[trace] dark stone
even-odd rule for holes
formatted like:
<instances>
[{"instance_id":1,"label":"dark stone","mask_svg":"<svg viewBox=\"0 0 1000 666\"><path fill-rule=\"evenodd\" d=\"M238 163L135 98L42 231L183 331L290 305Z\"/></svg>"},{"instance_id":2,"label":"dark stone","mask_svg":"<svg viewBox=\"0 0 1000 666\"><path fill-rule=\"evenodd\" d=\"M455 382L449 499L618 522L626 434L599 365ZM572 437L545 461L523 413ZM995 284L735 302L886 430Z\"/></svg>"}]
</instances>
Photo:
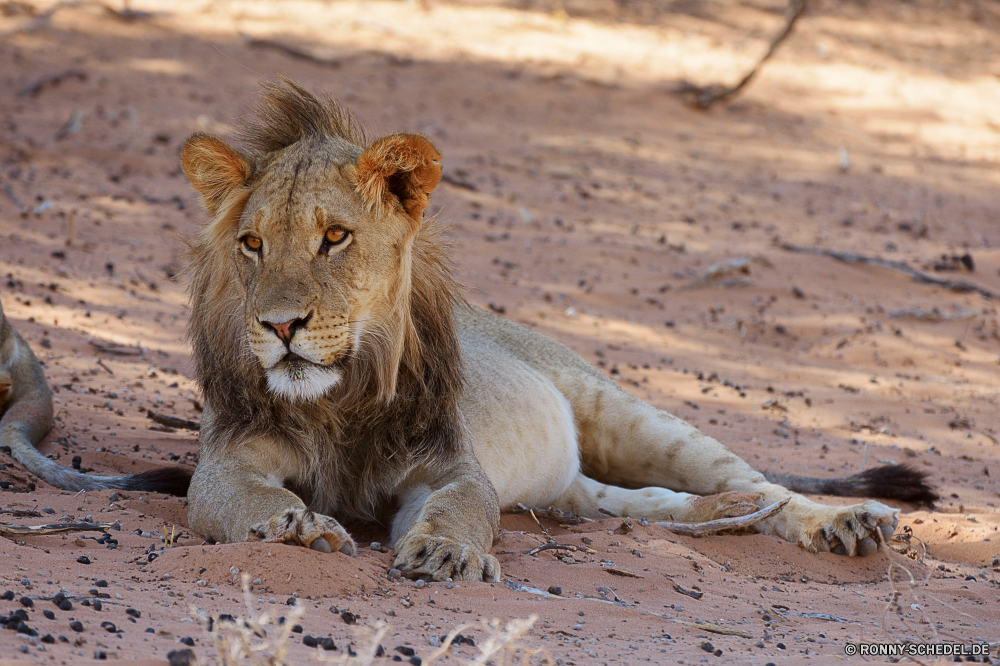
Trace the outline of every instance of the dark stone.
<instances>
[{"instance_id":1,"label":"dark stone","mask_svg":"<svg viewBox=\"0 0 1000 666\"><path fill-rule=\"evenodd\" d=\"M198 664L194 651L189 648L184 648L186 649L170 651L167 655L169 666L195 666Z\"/></svg>"},{"instance_id":2,"label":"dark stone","mask_svg":"<svg viewBox=\"0 0 1000 666\"><path fill-rule=\"evenodd\" d=\"M79 621L74 621L69 624L70 629L76 632L83 632L84 628L83 624Z\"/></svg>"}]
</instances>

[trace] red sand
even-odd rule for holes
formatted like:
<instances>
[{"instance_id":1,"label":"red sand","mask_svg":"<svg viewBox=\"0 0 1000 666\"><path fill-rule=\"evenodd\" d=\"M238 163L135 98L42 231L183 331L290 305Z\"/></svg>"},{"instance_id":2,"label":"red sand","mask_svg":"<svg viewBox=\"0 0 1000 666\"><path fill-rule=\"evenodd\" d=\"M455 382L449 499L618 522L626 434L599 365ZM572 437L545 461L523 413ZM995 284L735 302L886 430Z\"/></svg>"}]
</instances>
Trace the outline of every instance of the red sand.
<instances>
[{"instance_id":1,"label":"red sand","mask_svg":"<svg viewBox=\"0 0 1000 666\"><path fill-rule=\"evenodd\" d=\"M0 184L0 292L7 315L44 361L60 420L41 448L67 465L78 454L85 469L122 473L195 462L197 443L189 433L151 431L145 409L198 420L187 345L183 240L206 220L178 166L178 146L195 130L226 134L255 97L258 79L280 73L339 95L374 132L425 132L445 155L445 175L431 206L450 227L457 270L473 301L566 342L639 396L694 422L761 469L832 477L891 460L928 468L945 501L933 513L902 506L916 559L885 552L862 560L810 553L763 535L684 538L639 525L620 535L620 518L566 530L545 522L556 541L595 551L525 553L546 539L529 516L506 516L496 550L508 581L539 589L560 586L564 598L546 599L499 584L415 585L386 577L391 555L362 547L357 558L261 544L207 545L187 528L184 501L131 493L67 493L37 484L8 459L1 509L54 512L3 518L16 525L54 522L66 516L121 523L112 551L88 534L0 540L0 588L36 597L28 625L54 644L2 630L3 662L78 663L96 656L160 664L190 636L202 661L214 652L191 612L245 614L238 578L250 575L254 609L287 615L293 594L305 605L304 634L331 636L339 647L362 644L340 615L351 611L360 626L388 623L383 647L409 646L426 659L434 640L458 625L539 616L521 644L546 650L557 663L828 663L843 658L845 642L998 640L998 501L997 314L993 301L915 282L900 273L781 250L778 241L878 256L1000 292L996 196L1000 134L994 113L1000 89L997 9L987 4L909 3L890 8L817 2L743 97L709 112L693 112L667 90L675 79L729 80L755 56L776 24L774 13L695 2L682 11L641 15L595 2L567 3L565 15L473 3L431 7L397 3L132 3L157 14L127 22L93 6L60 9L47 24L8 34L34 20L9 2L0 18ZM322 65L243 43L240 33L292 44L339 65ZM142 346L141 357L100 353L89 337ZM699 281L712 264L744 258L747 270ZM973 273L933 270L967 252L975 260ZM163 549L162 530L176 527L178 539L151 563L146 551ZM297 633L290 640L292 662L313 661ZM742 630L747 637L714 634L676 620ZM63 81L20 95L31 82L69 70ZM106 595L101 612L80 604L92 589ZM453 663L469 662L480 650L468 645L453 650ZM70 612L43 600L61 590L72 597ZM600 588L630 607L598 602ZM358 543L387 538L375 528ZM608 562L637 576L612 575ZM0 600L4 615L22 606ZM487 633L466 629L480 646Z\"/></svg>"}]
</instances>

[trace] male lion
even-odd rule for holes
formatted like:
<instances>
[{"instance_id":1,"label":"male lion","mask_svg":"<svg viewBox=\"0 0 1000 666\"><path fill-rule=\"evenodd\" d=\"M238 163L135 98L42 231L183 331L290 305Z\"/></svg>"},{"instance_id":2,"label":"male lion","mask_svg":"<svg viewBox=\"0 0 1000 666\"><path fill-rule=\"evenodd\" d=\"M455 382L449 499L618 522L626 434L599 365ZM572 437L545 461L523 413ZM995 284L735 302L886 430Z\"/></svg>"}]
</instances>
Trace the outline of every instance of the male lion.
<instances>
[{"instance_id":1,"label":"male lion","mask_svg":"<svg viewBox=\"0 0 1000 666\"><path fill-rule=\"evenodd\" d=\"M213 219L193 243L190 334L205 406L200 438L200 461L191 482L189 516L191 528L220 541L258 539L354 554L354 540L335 519L372 519L385 504L396 502L391 531L397 567L410 577L498 580L501 568L489 551L497 534L499 513L520 503L600 518L601 509L620 515L695 522L757 510L758 503L792 498L785 509L757 527L814 550L863 555L875 551L880 535L891 536L898 511L873 501L843 508L825 507L768 480L712 438L623 391L578 355L550 338L466 304L450 273L432 225L421 218L441 174L440 155L426 137L395 133L367 143L349 115L331 99L320 100L294 83L267 84L257 116L243 127L241 152L212 136L195 134L183 146L182 167ZM825 492L860 492L926 500L933 497L919 472L882 470L822 487ZM815 491L822 489L794 476L781 482Z\"/></svg>"}]
</instances>

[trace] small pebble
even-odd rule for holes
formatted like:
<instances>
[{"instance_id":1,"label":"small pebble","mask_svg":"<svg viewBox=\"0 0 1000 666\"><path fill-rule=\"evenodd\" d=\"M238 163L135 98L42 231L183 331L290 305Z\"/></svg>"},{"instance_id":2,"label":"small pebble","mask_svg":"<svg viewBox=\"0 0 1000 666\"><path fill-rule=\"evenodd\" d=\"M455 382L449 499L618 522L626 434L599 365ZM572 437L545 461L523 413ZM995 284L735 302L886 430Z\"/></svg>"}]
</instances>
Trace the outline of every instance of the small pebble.
<instances>
[{"instance_id":1,"label":"small pebble","mask_svg":"<svg viewBox=\"0 0 1000 666\"><path fill-rule=\"evenodd\" d=\"M15 595L13 591L7 590L1 595L0 596L3 600L10 601L14 599Z\"/></svg>"},{"instance_id":2,"label":"small pebble","mask_svg":"<svg viewBox=\"0 0 1000 666\"><path fill-rule=\"evenodd\" d=\"M332 638L329 637L326 637L318 639L318 644L326 651L331 651L336 649L336 645Z\"/></svg>"},{"instance_id":3,"label":"small pebble","mask_svg":"<svg viewBox=\"0 0 1000 666\"><path fill-rule=\"evenodd\" d=\"M84 630L83 624L79 621L74 621L69 624L70 629L76 632L83 632Z\"/></svg>"},{"instance_id":4,"label":"small pebble","mask_svg":"<svg viewBox=\"0 0 1000 666\"><path fill-rule=\"evenodd\" d=\"M22 597L19 601L22 606L27 607L29 608L33 606L33 601L31 598L27 597Z\"/></svg>"},{"instance_id":5,"label":"small pebble","mask_svg":"<svg viewBox=\"0 0 1000 666\"><path fill-rule=\"evenodd\" d=\"M94 610L97 611L101 611L103 607L101 602L98 600L94 600L91 604Z\"/></svg>"},{"instance_id":6,"label":"small pebble","mask_svg":"<svg viewBox=\"0 0 1000 666\"><path fill-rule=\"evenodd\" d=\"M91 560L86 556L79 556L76 561L79 563L88 565L91 564Z\"/></svg>"},{"instance_id":7,"label":"small pebble","mask_svg":"<svg viewBox=\"0 0 1000 666\"><path fill-rule=\"evenodd\" d=\"M420 589L426 586L426 582L421 579L417 579L419 580L415 581L413 586L418 589Z\"/></svg>"},{"instance_id":8,"label":"small pebble","mask_svg":"<svg viewBox=\"0 0 1000 666\"><path fill-rule=\"evenodd\" d=\"M185 637L180 639L180 643L193 647L195 643L194 644L194 639L190 637Z\"/></svg>"},{"instance_id":9,"label":"small pebble","mask_svg":"<svg viewBox=\"0 0 1000 666\"><path fill-rule=\"evenodd\" d=\"M318 643L317 639L310 635L304 635L302 641L303 645L310 647L317 647Z\"/></svg>"},{"instance_id":10,"label":"small pebble","mask_svg":"<svg viewBox=\"0 0 1000 666\"><path fill-rule=\"evenodd\" d=\"M345 611L341 614L341 618L347 625L353 625L357 623L358 616L350 611Z\"/></svg>"},{"instance_id":11,"label":"small pebble","mask_svg":"<svg viewBox=\"0 0 1000 666\"><path fill-rule=\"evenodd\" d=\"M113 623L105 621L101 623L101 627L105 629L108 633L117 633L117 627Z\"/></svg>"},{"instance_id":12,"label":"small pebble","mask_svg":"<svg viewBox=\"0 0 1000 666\"><path fill-rule=\"evenodd\" d=\"M548 592L553 595L561 596L562 595L562 591L561 587L553 585L548 588Z\"/></svg>"},{"instance_id":13,"label":"small pebble","mask_svg":"<svg viewBox=\"0 0 1000 666\"><path fill-rule=\"evenodd\" d=\"M54 620L55 619L55 615L52 611L48 610L43 610L43 616L50 620Z\"/></svg>"},{"instance_id":14,"label":"small pebble","mask_svg":"<svg viewBox=\"0 0 1000 666\"><path fill-rule=\"evenodd\" d=\"M297 624L292 627L291 631L294 633L298 633L299 634L303 633L303 627Z\"/></svg>"},{"instance_id":15,"label":"small pebble","mask_svg":"<svg viewBox=\"0 0 1000 666\"><path fill-rule=\"evenodd\" d=\"M53 644L55 643L55 639L51 634L47 634L42 637L41 637L40 641L43 643L49 644Z\"/></svg>"},{"instance_id":16,"label":"small pebble","mask_svg":"<svg viewBox=\"0 0 1000 666\"><path fill-rule=\"evenodd\" d=\"M189 648L172 651L168 652L167 657L169 666L197 666L198 662L194 651Z\"/></svg>"},{"instance_id":17,"label":"small pebble","mask_svg":"<svg viewBox=\"0 0 1000 666\"><path fill-rule=\"evenodd\" d=\"M63 611L70 611L73 607L72 602L68 599L63 599L59 604L59 609Z\"/></svg>"},{"instance_id":18,"label":"small pebble","mask_svg":"<svg viewBox=\"0 0 1000 666\"><path fill-rule=\"evenodd\" d=\"M400 570L396 568L390 568L387 573L389 580L395 580L401 578L402 574Z\"/></svg>"},{"instance_id":19,"label":"small pebble","mask_svg":"<svg viewBox=\"0 0 1000 666\"><path fill-rule=\"evenodd\" d=\"M132 617L137 618L141 617L141 612L136 609L132 607L126 608L126 614Z\"/></svg>"},{"instance_id":20,"label":"small pebble","mask_svg":"<svg viewBox=\"0 0 1000 666\"><path fill-rule=\"evenodd\" d=\"M108 582L102 579L95 582L94 585L99 588L104 588L108 587Z\"/></svg>"}]
</instances>

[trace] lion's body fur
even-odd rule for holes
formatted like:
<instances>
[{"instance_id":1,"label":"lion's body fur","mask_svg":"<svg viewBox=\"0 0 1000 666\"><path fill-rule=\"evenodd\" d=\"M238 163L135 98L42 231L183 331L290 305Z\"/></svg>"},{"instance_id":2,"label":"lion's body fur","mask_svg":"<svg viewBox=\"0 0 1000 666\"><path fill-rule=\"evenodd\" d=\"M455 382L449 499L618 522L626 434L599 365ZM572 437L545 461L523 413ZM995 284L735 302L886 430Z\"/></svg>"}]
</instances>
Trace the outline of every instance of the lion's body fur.
<instances>
[{"instance_id":1,"label":"lion's body fur","mask_svg":"<svg viewBox=\"0 0 1000 666\"><path fill-rule=\"evenodd\" d=\"M496 579L500 569L488 549L497 532L499 510L521 504L557 507L595 518L603 513L692 521L745 513L760 503L792 498L786 509L759 528L815 549L863 553L895 522L895 511L873 501L846 508L826 508L769 481L708 435L626 393L575 353L548 337L467 305L452 277L434 226L421 218L440 173L440 156L426 138L391 134L366 145L356 125L341 108L288 83L267 87L261 109L245 134L244 153L203 134L189 139L181 163L214 220L192 244L190 330L197 374L206 398L200 461L189 494L191 527L218 540L257 538L353 552L355 545L334 517L372 518L389 499L399 507L392 525L398 566L410 575ZM334 247L323 240L332 228L344 242Z\"/></svg>"}]
</instances>

